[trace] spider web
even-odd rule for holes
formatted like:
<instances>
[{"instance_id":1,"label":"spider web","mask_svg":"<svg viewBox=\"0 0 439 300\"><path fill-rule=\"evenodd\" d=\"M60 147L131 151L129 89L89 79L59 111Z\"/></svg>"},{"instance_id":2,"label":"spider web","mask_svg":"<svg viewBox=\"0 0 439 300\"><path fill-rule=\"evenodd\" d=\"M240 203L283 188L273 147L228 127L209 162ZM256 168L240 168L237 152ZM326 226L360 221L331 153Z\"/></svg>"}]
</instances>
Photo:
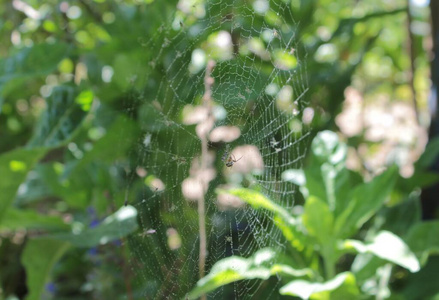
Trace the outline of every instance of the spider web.
<instances>
[{"instance_id":1,"label":"spider web","mask_svg":"<svg viewBox=\"0 0 439 300\"><path fill-rule=\"evenodd\" d=\"M300 169L305 154L309 132L304 120L304 113L308 106L306 68L296 32L298 27L293 20L289 1L181 1L177 5L173 19L156 30L155 36L143 37L144 45L153 55L149 59L148 72L145 88L136 107L138 120L142 123L143 137L132 154L135 159L126 188L125 203L138 209L141 231L129 237L127 241L131 252L130 264L137 283L133 289L135 298L158 299L181 299L193 288L199 278L200 238L197 209L200 198L204 201L207 244L206 275L215 262L232 255L248 257L262 247L271 247L282 253L286 248L282 234L273 224L273 215L267 211L255 210L232 197L220 196L215 192L215 188L246 187L257 187L272 200L289 209L294 205L296 186L282 180L282 173L288 169ZM279 278L273 278L268 285L259 280L241 281L216 290L208 295L208 299L278 299ZM203 135L207 140L207 152L202 151Z\"/></svg>"}]
</instances>

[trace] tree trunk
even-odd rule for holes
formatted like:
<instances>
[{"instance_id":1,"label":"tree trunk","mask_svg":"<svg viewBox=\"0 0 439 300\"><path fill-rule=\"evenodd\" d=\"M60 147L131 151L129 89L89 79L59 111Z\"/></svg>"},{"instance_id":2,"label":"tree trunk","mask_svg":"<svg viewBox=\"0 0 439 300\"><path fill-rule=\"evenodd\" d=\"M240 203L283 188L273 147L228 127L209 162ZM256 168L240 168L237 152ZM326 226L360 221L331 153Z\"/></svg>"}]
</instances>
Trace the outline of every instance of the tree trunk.
<instances>
[{"instance_id":1,"label":"tree trunk","mask_svg":"<svg viewBox=\"0 0 439 300\"><path fill-rule=\"evenodd\" d=\"M439 2L435 0L430 0L431 21L433 50L433 58L431 62L431 79L432 83L429 101L429 105L431 116L431 122L429 132L429 140L439 137L439 113L438 109L439 103L438 93L439 79ZM438 217L439 195L439 183L428 188L423 189L421 197L422 207L422 216L424 220ZM439 157L437 157L434 164L431 166L432 170L439 173Z\"/></svg>"}]
</instances>

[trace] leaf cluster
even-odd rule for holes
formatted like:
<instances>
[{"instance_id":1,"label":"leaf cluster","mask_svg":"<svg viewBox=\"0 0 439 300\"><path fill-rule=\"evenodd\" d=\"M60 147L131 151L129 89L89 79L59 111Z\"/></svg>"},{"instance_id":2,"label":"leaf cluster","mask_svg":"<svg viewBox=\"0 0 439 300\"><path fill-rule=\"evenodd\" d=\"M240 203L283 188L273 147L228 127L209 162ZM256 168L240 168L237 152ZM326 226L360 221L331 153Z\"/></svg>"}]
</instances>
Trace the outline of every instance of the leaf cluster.
<instances>
[{"instance_id":1,"label":"leaf cluster","mask_svg":"<svg viewBox=\"0 0 439 300\"><path fill-rule=\"evenodd\" d=\"M282 262L282 256L273 248L260 249L248 258L234 256L218 261L212 268L209 274L198 282L195 288L188 294L190 299L194 299L219 287L240 280L260 279L265 280L274 275L279 275L284 283L279 290L279 294L299 297L303 299L363 299L389 294L390 284L398 266L412 273L419 272L430 254L437 253L439 245L436 237L439 229L439 221L421 222L419 218L419 210L412 210L407 219L413 221L406 226L406 230L398 235L391 231L383 224L375 221L385 212L387 218L398 217L408 204L413 204L413 200L406 200L388 208L388 202L397 188L396 183L398 176L397 167L390 167L381 174L366 182L362 181L361 177L346 168L347 147L333 131L322 131L312 141L310 163L304 170L288 170L283 173L283 179L294 183L299 186L305 200L302 213L294 215L257 190L242 188L217 191L239 197L253 209L270 211L273 215L273 222L282 233L286 241L290 246L290 262ZM419 166L417 174L428 172ZM393 297L399 293L394 291ZM425 155L420 161L426 160Z\"/></svg>"}]
</instances>

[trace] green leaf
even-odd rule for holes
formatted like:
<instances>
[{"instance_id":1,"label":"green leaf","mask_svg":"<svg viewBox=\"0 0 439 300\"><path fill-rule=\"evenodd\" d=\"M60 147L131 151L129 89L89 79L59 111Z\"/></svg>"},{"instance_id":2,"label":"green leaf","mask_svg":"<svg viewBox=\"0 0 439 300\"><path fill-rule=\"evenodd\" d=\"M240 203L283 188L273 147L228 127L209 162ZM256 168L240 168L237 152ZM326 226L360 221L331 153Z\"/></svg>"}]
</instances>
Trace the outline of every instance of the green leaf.
<instances>
[{"instance_id":1,"label":"green leaf","mask_svg":"<svg viewBox=\"0 0 439 300\"><path fill-rule=\"evenodd\" d=\"M0 223L0 230L5 230L30 229L41 229L45 230L54 231L68 230L70 227L69 225L65 224L61 218L56 216L50 216L42 215L30 210L21 210L10 208L5 214L2 223Z\"/></svg>"},{"instance_id":2,"label":"green leaf","mask_svg":"<svg viewBox=\"0 0 439 300\"><path fill-rule=\"evenodd\" d=\"M6 59L0 61L0 85L1 85L12 79L22 77L42 76L53 71L61 60L68 55L69 51L67 44L61 43L42 43L44 44L34 45L32 47L24 48Z\"/></svg>"},{"instance_id":3,"label":"green leaf","mask_svg":"<svg viewBox=\"0 0 439 300\"><path fill-rule=\"evenodd\" d=\"M259 250L249 258L245 258L236 256L225 258L217 262L212 268L209 274L203 278L199 280L196 286L188 295L188 299L196 299L202 295L212 291L220 287L233 282L241 280L262 279L266 279L275 274L281 274L298 277L312 274L310 269L297 270L287 265L279 264L275 264L276 252L270 248L265 248L260 250Z\"/></svg>"},{"instance_id":4,"label":"green leaf","mask_svg":"<svg viewBox=\"0 0 439 300\"><path fill-rule=\"evenodd\" d=\"M300 188L300 190L304 196L306 198L312 195L328 203L327 199L326 188L325 184L323 184L325 181L322 175L320 162L316 163L314 160L307 169L306 167L304 171L306 179L306 185Z\"/></svg>"},{"instance_id":5,"label":"green leaf","mask_svg":"<svg viewBox=\"0 0 439 300\"><path fill-rule=\"evenodd\" d=\"M345 249L355 249L356 252L361 253L372 253L378 257L401 266L413 272L416 272L420 270L420 266L419 261L407 245L399 237L388 231L380 231L371 244L365 244L356 240L347 240L343 245Z\"/></svg>"},{"instance_id":6,"label":"green leaf","mask_svg":"<svg viewBox=\"0 0 439 300\"><path fill-rule=\"evenodd\" d=\"M114 73L112 80L113 83L119 86L120 90L124 90L135 83L140 83L138 79L136 82L136 79L141 77L144 71L139 65L139 61L142 60L142 56L140 56L137 52L127 54L125 53L116 55L113 63Z\"/></svg>"},{"instance_id":7,"label":"green leaf","mask_svg":"<svg viewBox=\"0 0 439 300\"><path fill-rule=\"evenodd\" d=\"M43 164L37 163L32 170L31 176L27 176L26 180L20 185L20 188L16 196L14 203L17 207L24 207L27 205L53 195L51 192L49 187L43 181L40 175L40 166Z\"/></svg>"},{"instance_id":8,"label":"green leaf","mask_svg":"<svg viewBox=\"0 0 439 300\"><path fill-rule=\"evenodd\" d=\"M46 195L46 197L51 196L59 197L64 201L72 208L85 208L89 202L89 193L88 186L84 183L86 178L93 187L97 188L97 185L89 181L85 174L89 175L91 173L85 171L82 173L82 177L77 177L83 179L84 181L78 182L68 179L62 177L64 173L67 173L70 167L78 165L76 159L75 161L71 161L67 164L62 164L58 162L51 162L37 165L33 179L35 182L29 181L25 182L26 186L31 185L33 191L44 188ZM25 203L31 199L26 200L22 195L18 195L22 197L16 199L20 201L20 204ZM95 168L92 170L105 172L105 169L101 168ZM31 195L27 194L28 198Z\"/></svg>"},{"instance_id":9,"label":"green leaf","mask_svg":"<svg viewBox=\"0 0 439 300\"><path fill-rule=\"evenodd\" d=\"M47 148L35 148L33 149L18 149L5 153L0 156L0 172L1 176L0 185L0 223L5 212L13 201L18 189L20 185L25 179L28 173L47 151Z\"/></svg>"},{"instance_id":10,"label":"green leaf","mask_svg":"<svg viewBox=\"0 0 439 300\"><path fill-rule=\"evenodd\" d=\"M396 181L398 171L396 167L391 167L380 175L376 177L371 181L360 185L355 188L349 203L340 215L336 218L335 225L335 233L340 238L347 238L357 230L376 213L390 194Z\"/></svg>"},{"instance_id":11,"label":"green leaf","mask_svg":"<svg viewBox=\"0 0 439 300\"><path fill-rule=\"evenodd\" d=\"M54 88L51 95L47 100L47 108L40 118L35 131L34 135L27 145L32 146L50 146L52 147L61 145L69 141L81 124L87 113L80 107L85 103L78 104L76 100L77 92L74 87L66 86L59 86Z\"/></svg>"},{"instance_id":12,"label":"green leaf","mask_svg":"<svg viewBox=\"0 0 439 300\"><path fill-rule=\"evenodd\" d=\"M405 193L409 193L413 191L414 189L419 188L424 188L429 187L439 182L439 175L435 172L431 171L427 171L420 169L415 169L415 171L413 175L409 178L400 178L399 180L399 184Z\"/></svg>"},{"instance_id":13,"label":"green leaf","mask_svg":"<svg viewBox=\"0 0 439 300\"><path fill-rule=\"evenodd\" d=\"M430 254L439 254L439 221L428 221L426 222L418 223L411 228L408 234L406 239L407 243L413 251L421 261L424 264Z\"/></svg>"},{"instance_id":14,"label":"green leaf","mask_svg":"<svg viewBox=\"0 0 439 300\"><path fill-rule=\"evenodd\" d=\"M315 197L311 196L306 201L302 218L305 226L307 230L310 235L315 237L320 244L321 245L333 244L333 223L334 221L333 216L327 204Z\"/></svg>"},{"instance_id":15,"label":"green leaf","mask_svg":"<svg viewBox=\"0 0 439 300\"><path fill-rule=\"evenodd\" d=\"M223 190L218 190L218 193L227 193L239 197L243 201L249 204L255 209L264 209L274 213L274 223L282 232L285 237L291 244L291 245L299 250L303 250L306 244L305 240L306 238L302 231L301 224L282 207L278 205L258 191L242 188L238 189L233 189L225 191Z\"/></svg>"},{"instance_id":16,"label":"green leaf","mask_svg":"<svg viewBox=\"0 0 439 300\"><path fill-rule=\"evenodd\" d=\"M439 266L439 256L430 256L424 267L418 272L409 274L404 280L404 284L402 293L405 297L401 299L419 299L438 300L439 292L439 287L437 278L438 274Z\"/></svg>"},{"instance_id":17,"label":"green leaf","mask_svg":"<svg viewBox=\"0 0 439 300\"><path fill-rule=\"evenodd\" d=\"M409 198L402 202L392 206L383 208L379 211L374 219L374 227L382 230L386 230L392 232L397 235L402 237L406 235L409 231L411 227L418 223L421 219L421 211L419 197L418 195L414 196L410 196Z\"/></svg>"},{"instance_id":18,"label":"green leaf","mask_svg":"<svg viewBox=\"0 0 439 300\"><path fill-rule=\"evenodd\" d=\"M42 299L42 295L44 291L46 283L49 283L50 274L52 269L55 264L65 252L68 248L69 244L65 242L48 239L35 239L27 242L26 246L22 255L22 263L26 270L27 286L29 290L29 295L25 298L28 300L35 300Z\"/></svg>"},{"instance_id":19,"label":"green leaf","mask_svg":"<svg viewBox=\"0 0 439 300\"><path fill-rule=\"evenodd\" d=\"M81 167L83 167L95 161L113 163L115 159L123 156L132 146L139 134L139 130L136 124L131 120L121 115L114 120L114 121L108 129L106 134L102 138L95 142L92 149L86 153L79 163L75 171L79 171ZM121 143L121 137L123 137L123 143Z\"/></svg>"},{"instance_id":20,"label":"green leaf","mask_svg":"<svg viewBox=\"0 0 439 300\"><path fill-rule=\"evenodd\" d=\"M76 161L69 165L65 165L62 172L62 175L53 177L53 171L47 171L45 179L55 194L63 198L70 206L80 208L85 208L88 204L90 200L89 191L94 190L98 187L107 188L103 182L99 182L100 178L111 176L108 172L108 165L114 164L114 162L125 158L128 151L134 146L139 146L135 143L139 135L139 130L136 124L131 120L119 114L112 123L104 136L95 142L92 149L86 152L81 160ZM123 136L123 142L120 141Z\"/></svg>"},{"instance_id":21,"label":"green leaf","mask_svg":"<svg viewBox=\"0 0 439 300\"><path fill-rule=\"evenodd\" d=\"M105 219L96 228L89 228L81 230L81 228L74 228L74 232L70 233L65 233L51 234L47 236L53 239L67 241L77 247L92 247L105 244L128 235L138 229L137 216L137 210L131 206L123 206L116 212Z\"/></svg>"},{"instance_id":22,"label":"green leaf","mask_svg":"<svg viewBox=\"0 0 439 300\"><path fill-rule=\"evenodd\" d=\"M317 293L312 295L312 299L319 299L323 300L330 299L360 299L360 291L358 287L356 278L354 274L348 273L342 285L338 288L332 291L325 291Z\"/></svg>"},{"instance_id":23,"label":"green leaf","mask_svg":"<svg viewBox=\"0 0 439 300\"><path fill-rule=\"evenodd\" d=\"M425 188L431 186L439 181L439 176L437 172L432 171L430 167L431 167L439 155L439 138L436 138L429 141L424 152L415 164L415 170L413 175L409 178L404 178L400 177L398 181L398 188L403 192L408 194L412 192L416 188Z\"/></svg>"},{"instance_id":24,"label":"green leaf","mask_svg":"<svg viewBox=\"0 0 439 300\"><path fill-rule=\"evenodd\" d=\"M303 299L309 299L310 297L314 299L353 299L359 295L359 292L355 282L354 274L347 272L339 274L331 280L323 283L318 283L301 280L295 280L282 287L279 294L293 296L297 296ZM335 297L335 292L338 296L342 296L341 298Z\"/></svg>"},{"instance_id":25,"label":"green leaf","mask_svg":"<svg viewBox=\"0 0 439 300\"><path fill-rule=\"evenodd\" d=\"M433 165L439 155L439 137L436 137L428 142L428 143L425 150L418 160L415 164L416 169L426 169Z\"/></svg>"},{"instance_id":26,"label":"green leaf","mask_svg":"<svg viewBox=\"0 0 439 300\"><path fill-rule=\"evenodd\" d=\"M237 189L232 189L225 191L218 191L225 193L233 195L238 197L245 202L251 205L253 208L258 209L262 208L272 212L282 217L286 221L290 222L293 224L297 221L282 207L272 201L261 193L257 191L249 189L243 188L239 188Z\"/></svg>"}]
</instances>

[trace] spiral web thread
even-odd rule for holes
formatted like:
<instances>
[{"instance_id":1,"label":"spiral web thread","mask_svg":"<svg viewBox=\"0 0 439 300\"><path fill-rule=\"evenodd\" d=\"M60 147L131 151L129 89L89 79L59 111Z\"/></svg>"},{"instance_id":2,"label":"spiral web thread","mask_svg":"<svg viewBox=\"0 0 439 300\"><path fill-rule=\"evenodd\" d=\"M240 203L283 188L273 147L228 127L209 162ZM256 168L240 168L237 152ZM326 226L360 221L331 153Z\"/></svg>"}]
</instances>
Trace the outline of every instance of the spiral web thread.
<instances>
[{"instance_id":1,"label":"spiral web thread","mask_svg":"<svg viewBox=\"0 0 439 300\"><path fill-rule=\"evenodd\" d=\"M214 80L211 91L213 104L212 112L215 117L214 129L221 126L235 126L242 132L237 140L209 142L210 168L215 171L205 196L208 250L206 266L207 273L213 264L223 258L233 255L248 257L261 248L270 247L281 253L287 247L281 233L273 224L273 214L263 210L255 210L244 204L229 205L220 202L214 188L221 186L258 186L266 196L287 209L292 208L297 190L294 185L282 180L282 173L289 169L300 169L306 150L309 131L303 121L305 111L308 106L306 68L303 55L298 51L299 41L295 34L298 24L294 24L289 1L260 1L246 1L180 1L170 26L161 26L153 37L144 37L146 47L154 49L148 68L147 88L141 97L138 117L144 120L144 137L135 151L137 156L136 170L141 170L142 185L137 193L128 195L130 204L138 210L143 233L132 235L128 240L132 254L130 261L133 272L139 280L137 291L146 299L180 299L193 288L198 278L199 244L197 202L188 198L183 191L183 182L195 174L201 151L201 142L196 130L196 125L184 121L187 112L201 106L205 87L206 63L213 58L216 64L211 75ZM209 294L210 299L255 299L262 295L276 300L280 282L274 277L275 284L265 285L260 280L240 281L227 288L220 288ZM234 159L241 159L228 168L221 159L235 152ZM289 67L275 57L283 55L298 62ZM255 38L262 42L263 48L251 43ZM135 190L135 181L131 180L129 188ZM267 22L266 14L272 15L273 21ZM254 170L245 170L245 165L253 166ZM200 54L198 66L195 53ZM230 44L225 43L228 35ZM262 161L262 168L256 162Z\"/></svg>"}]
</instances>

